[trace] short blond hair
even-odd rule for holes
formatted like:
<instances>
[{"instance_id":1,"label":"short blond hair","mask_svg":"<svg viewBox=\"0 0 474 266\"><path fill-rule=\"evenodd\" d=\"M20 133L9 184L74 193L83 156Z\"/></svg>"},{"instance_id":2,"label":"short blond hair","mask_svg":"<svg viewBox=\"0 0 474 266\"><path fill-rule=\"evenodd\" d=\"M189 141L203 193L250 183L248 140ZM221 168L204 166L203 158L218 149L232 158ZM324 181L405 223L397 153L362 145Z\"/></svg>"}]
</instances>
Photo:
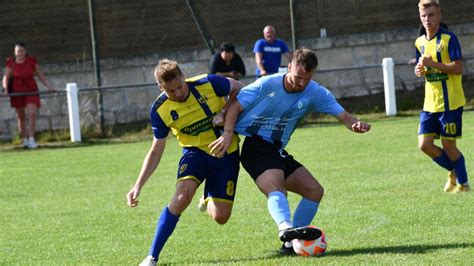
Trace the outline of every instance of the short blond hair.
<instances>
[{"instance_id":1,"label":"short blond hair","mask_svg":"<svg viewBox=\"0 0 474 266\"><path fill-rule=\"evenodd\" d=\"M419 4L418 5L420 9L428 8L432 6L440 7L440 5L439 0L420 0Z\"/></svg>"},{"instance_id":2,"label":"short blond hair","mask_svg":"<svg viewBox=\"0 0 474 266\"><path fill-rule=\"evenodd\" d=\"M156 81L159 83L169 82L178 77L182 77L182 72L177 62L173 60L165 59L161 59L155 69L154 74Z\"/></svg>"}]
</instances>

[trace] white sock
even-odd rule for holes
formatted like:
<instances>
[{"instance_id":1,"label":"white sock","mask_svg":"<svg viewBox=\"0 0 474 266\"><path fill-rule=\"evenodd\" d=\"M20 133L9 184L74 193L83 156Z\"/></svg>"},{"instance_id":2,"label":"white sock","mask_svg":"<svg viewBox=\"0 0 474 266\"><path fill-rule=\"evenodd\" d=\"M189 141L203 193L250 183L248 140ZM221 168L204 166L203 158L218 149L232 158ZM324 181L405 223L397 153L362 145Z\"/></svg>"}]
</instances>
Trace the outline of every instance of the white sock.
<instances>
[{"instance_id":1,"label":"white sock","mask_svg":"<svg viewBox=\"0 0 474 266\"><path fill-rule=\"evenodd\" d=\"M278 225L279 231L285 230L291 228L293 228L293 225L291 223L285 222L283 222Z\"/></svg>"}]
</instances>

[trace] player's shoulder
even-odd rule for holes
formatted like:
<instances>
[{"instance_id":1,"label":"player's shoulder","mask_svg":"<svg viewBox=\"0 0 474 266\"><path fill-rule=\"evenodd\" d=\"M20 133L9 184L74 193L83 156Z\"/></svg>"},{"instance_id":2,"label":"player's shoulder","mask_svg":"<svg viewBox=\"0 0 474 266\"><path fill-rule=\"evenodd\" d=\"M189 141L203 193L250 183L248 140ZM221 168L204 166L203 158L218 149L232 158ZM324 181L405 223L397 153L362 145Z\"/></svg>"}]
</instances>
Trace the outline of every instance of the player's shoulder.
<instances>
[{"instance_id":1,"label":"player's shoulder","mask_svg":"<svg viewBox=\"0 0 474 266\"><path fill-rule=\"evenodd\" d=\"M168 95L167 97L166 93L162 92L155 100L152 105L151 108L153 110L157 110L161 107L167 102L171 102L172 101L167 101L168 99Z\"/></svg>"},{"instance_id":2,"label":"player's shoulder","mask_svg":"<svg viewBox=\"0 0 474 266\"><path fill-rule=\"evenodd\" d=\"M197 85L209 82L209 75L207 74L204 74L196 76L186 79L185 81L188 83L196 84Z\"/></svg>"}]
</instances>

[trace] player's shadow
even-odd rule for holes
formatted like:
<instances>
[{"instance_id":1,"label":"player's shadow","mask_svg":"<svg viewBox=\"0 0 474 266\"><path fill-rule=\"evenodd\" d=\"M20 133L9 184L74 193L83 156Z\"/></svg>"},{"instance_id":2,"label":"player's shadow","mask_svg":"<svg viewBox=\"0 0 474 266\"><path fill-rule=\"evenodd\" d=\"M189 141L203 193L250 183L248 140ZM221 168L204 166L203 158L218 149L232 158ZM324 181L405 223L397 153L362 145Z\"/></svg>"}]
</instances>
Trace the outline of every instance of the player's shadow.
<instances>
[{"instance_id":1,"label":"player's shadow","mask_svg":"<svg viewBox=\"0 0 474 266\"><path fill-rule=\"evenodd\" d=\"M362 254L381 254L385 253L402 254L408 253L411 254L416 254L425 253L433 250L444 249L449 249L470 248L474 247L474 243L448 243L450 244L428 245L430 244L410 245L391 246L383 247L360 248L345 250L328 250L325 255L326 257L335 256L352 256Z\"/></svg>"}]
</instances>

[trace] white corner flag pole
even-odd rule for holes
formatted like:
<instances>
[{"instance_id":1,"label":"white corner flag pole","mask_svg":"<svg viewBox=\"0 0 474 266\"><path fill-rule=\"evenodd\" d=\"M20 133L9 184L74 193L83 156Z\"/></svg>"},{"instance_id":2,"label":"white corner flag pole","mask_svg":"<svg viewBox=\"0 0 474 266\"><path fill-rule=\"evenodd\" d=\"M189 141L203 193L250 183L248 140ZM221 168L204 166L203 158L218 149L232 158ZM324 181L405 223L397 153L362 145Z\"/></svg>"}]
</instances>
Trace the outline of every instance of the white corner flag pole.
<instances>
[{"instance_id":1,"label":"white corner flag pole","mask_svg":"<svg viewBox=\"0 0 474 266\"><path fill-rule=\"evenodd\" d=\"M68 83L66 88L67 94L68 109L69 117L70 134L71 142L81 142L80 122L79 113L78 92L77 83Z\"/></svg>"},{"instance_id":2,"label":"white corner flag pole","mask_svg":"<svg viewBox=\"0 0 474 266\"><path fill-rule=\"evenodd\" d=\"M382 63L383 69L384 88L385 102L386 116L394 116L397 114L396 101L395 89L394 70L394 62L392 58L384 58Z\"/></svg>"}]
</instances>

